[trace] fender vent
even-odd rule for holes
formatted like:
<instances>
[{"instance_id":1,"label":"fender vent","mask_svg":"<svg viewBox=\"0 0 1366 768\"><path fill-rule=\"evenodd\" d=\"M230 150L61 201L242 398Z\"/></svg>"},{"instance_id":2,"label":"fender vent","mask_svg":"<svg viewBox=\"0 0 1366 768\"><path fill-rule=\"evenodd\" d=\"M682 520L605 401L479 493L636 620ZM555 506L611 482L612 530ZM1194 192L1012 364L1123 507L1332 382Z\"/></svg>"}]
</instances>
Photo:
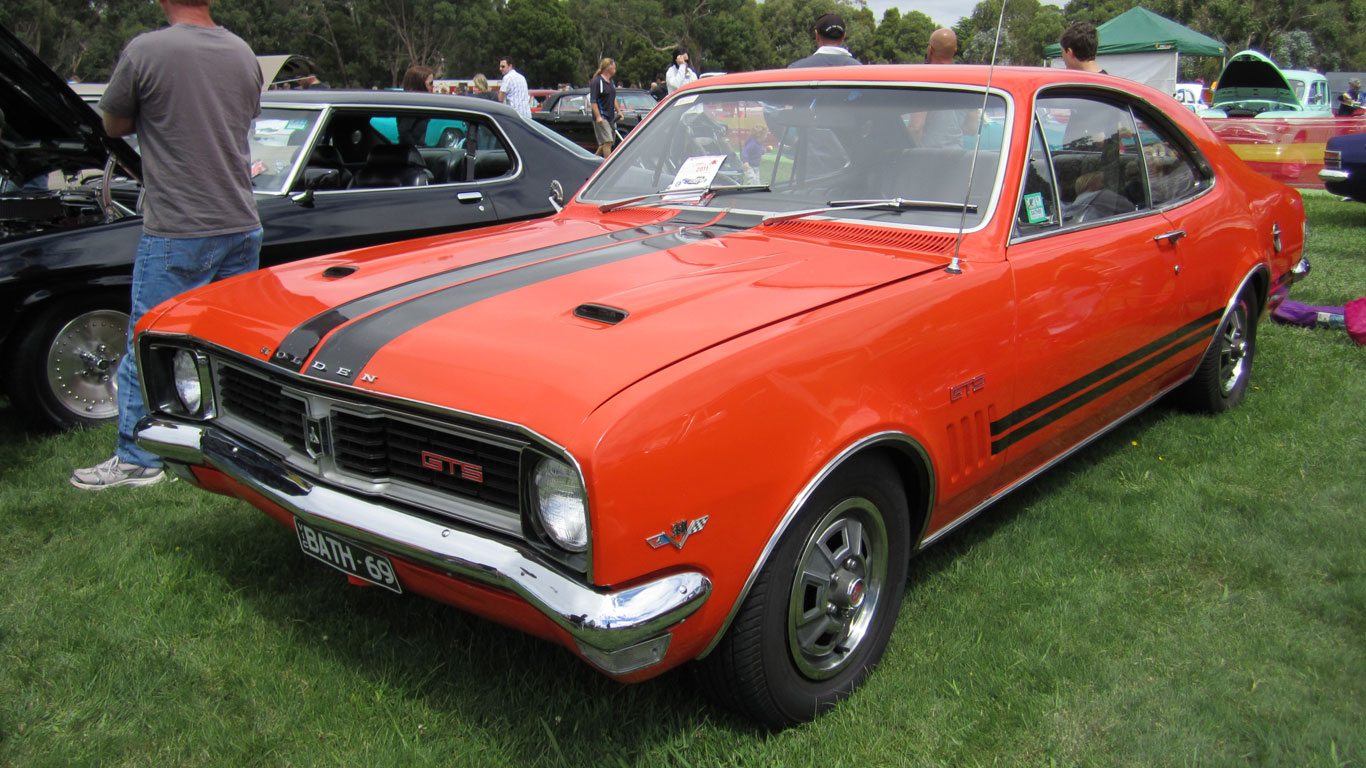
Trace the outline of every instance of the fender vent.
<instances>
[{"instance_id":1,"label":"fender vent","mask_svg":"<svg viewBox=\"0 0 1366 768\"><path fill-rule=\"evenodd\" d=\"M599 304L583 304L575 308L573 314L578 317L610 325L615 325L626 319L630 313L624 310Z\"/></svg>"},{"instance_id":2,"label":"fender vent","mask_svg":"<svg viewBox=\"0 0 1366 768\"><path fill-rule=\"evenodd\" d=\"M350 265L331 266L322 272L322 276L326 278L340 278L345 277L357 271L358 267Z\"/></svg>"}]
</instances>

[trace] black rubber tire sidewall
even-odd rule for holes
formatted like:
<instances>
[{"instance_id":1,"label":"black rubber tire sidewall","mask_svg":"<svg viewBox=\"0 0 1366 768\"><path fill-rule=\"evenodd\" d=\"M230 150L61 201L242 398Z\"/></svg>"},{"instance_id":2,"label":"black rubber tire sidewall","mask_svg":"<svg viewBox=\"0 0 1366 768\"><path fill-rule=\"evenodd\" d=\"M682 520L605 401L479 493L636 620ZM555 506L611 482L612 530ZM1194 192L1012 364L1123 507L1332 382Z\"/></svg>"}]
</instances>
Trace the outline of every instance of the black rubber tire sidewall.
<instances>
[{"instance_id":1,"label":"black rubber tire sidewall","mask_svg":"<svg viewBox=\"0 0 1366 768\"><path fill-rule=\"evenodd\" d=\"M1184 385L1180 392L1180 403L1189 410L1201 413L1216 414L1225 412L1235 407L1242 401L1248 387L1255 359L1257 323L1258 318L1256 301L1248 291L1244 291L1237 299L1234 309L1223 318L1208 349L1202 358L1191 380ZM1242 306L1246 313L1245 332L1247 346L1242 376L1229 393L1225 394L1221 391L1219 360L1223 336L1238 305Z\"/></svg>"},{"instance_id":2,"label":"black rubber tire sidewall","mask_svg":"<svg viewBox=\"0 0 1366 768\"><path fill-rule=\"evenodd\" d=\"M58 332L76 317L90 312L107 309L128 313L129 298L125 295L100 294L94 296L66 298L54 301L21 321L15 332L21 335L10 361L8 388L12 407L31 428L41 430L66 430L101 426L116 421L117 417L101 419L85 418L64 407L52 392L47 382L46 368L48 354Z\"/></svg>"}]
</instances>

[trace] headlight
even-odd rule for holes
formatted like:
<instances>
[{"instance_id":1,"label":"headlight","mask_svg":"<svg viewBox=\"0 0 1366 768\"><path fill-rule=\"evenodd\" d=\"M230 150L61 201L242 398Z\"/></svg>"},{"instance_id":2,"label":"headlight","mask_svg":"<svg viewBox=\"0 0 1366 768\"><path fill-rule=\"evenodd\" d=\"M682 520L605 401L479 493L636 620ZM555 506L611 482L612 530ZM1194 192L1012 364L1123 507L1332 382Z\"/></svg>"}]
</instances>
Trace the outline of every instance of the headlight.
<instances>
[{"instance_id":1,"label":"headlight","mask_svg":"<svg viewBox=\"0 0 1366 768\"><path fill-rule=\"evenodd\" d=\"M199 368L194 354L187 350L178 350L174 355L172 363L172 371L175 390L180 403L190 415L200 415L203 402Z\"/></svg>"},{"instance_id":2,"label":"headlight","mask_svg":"<svg viewBox=\"0 0 1366 768\"><path fill-rule=\"evenodd\" d=\"M588 538L586 494L577 470L565 463L555 459L543 458L536 467L533 477L536 511L544 529L559 546L574 552L582 552L587 548Z\"/></svg>"}]
</instances>

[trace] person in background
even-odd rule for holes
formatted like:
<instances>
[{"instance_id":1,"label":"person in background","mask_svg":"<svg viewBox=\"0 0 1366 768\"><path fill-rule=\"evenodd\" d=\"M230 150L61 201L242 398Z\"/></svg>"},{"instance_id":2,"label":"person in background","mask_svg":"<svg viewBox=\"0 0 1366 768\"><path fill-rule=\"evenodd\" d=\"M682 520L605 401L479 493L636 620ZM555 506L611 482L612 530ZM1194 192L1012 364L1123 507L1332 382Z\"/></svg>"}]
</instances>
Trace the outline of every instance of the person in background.
<instances>
[{"instance_id":1,"label":"person in background","mask_svg":"<svg viewBox=\"0 0 1366 768\"><path fill-rule=\"evenodd\" d=\"M1065 31L1059 41L1062 51L1062 59L1067 69L1103 74L1109 74L1096 63L1098 44L1098 34L1095 26L1088 22L1076 22Z\"/></svg>"},{"instance_id":2,"label":"person in background","mask_svg":"<svg viewBox=\"0 0 1366 768\"><path fill-rule=\"evenodd\" d=\"M257 269L262 231L253 192L249 141L260 106L263 78L254 53L242 39L212 21L209 0L158 0L170 26L135 36L123 49L99 106L106 132L113 136L138 135L145 196L143 230L135 258L128 326L128 349L117 373L119 411L116 453L110 460L71 472L70 483L83 491L156 484L167 476L159 458L136 444L134 432L140 419L149 414L141 395L132 343L135 325L147 311L171 297L214 281Z\"/></svg>"},{"instance_id":3,"label":"person in background","mask_svg":"<svg viewBox=\"0 0 1366 768\"><path fill-rule=\"evenodd\" d=\"M963 136L976 132L978 121L978 110L935 109L927 112L914 113L908 118L907 129L917 140L917 147L963 148ZM952 29L940 28L931 35L926 54L926 63L932 65L952 65L957 51L957 36Z\"/></svg>"},{"instance_id":4,"label":"person in background","mask_svg":"<svg viewBox=\"0 0 1366 768\"><path fill-rule=\"evenodd\" d=\"M669 93L664 73L659 73L651 84L649 90L650 95L657 101L662 101Z\"/></svg>"},{"instance_id":5,"label":"person in background","mask_svg":"<svg viewBox=\"0 0 1366 768\"><path fill-rule=\"evenodd\" d=\"M425 92L433 92L434 72L425 66L413 65L408 68L402 81L402 87L404 91Z\"/></svg>"},{"instance_id":6,"label":"person in background","mask_svg":"<svg viewBox=\"0 0 1366 768\"><path fill-rule=\"evenodd\" d=\"M616 98L616 89L612 79L616 71L615 61L610 58L603 58L589 85L589 102L594 121L594 133L598 146L595 153L605 158L610 155L617 140L616 125L622 114Z\"/></svg>"},{"instance_id":7,"label":"person in background","mask_svg":"<svg viewBox=\"0 0 1366 768\"><path fill-rule=\"evenodd\" d=\"M671 93L684 86L698 79L697 75L688 64L689 56L688 51L678 50L675 55L674 64L666 71L665 78L667 93Z\"/></svg>"},{"instance_id":8,"label":"person in background","mask_svg":"<svg viewBox=\"0 0 1366 768\"><path fill-rule=\"evenodd\" d=\"M821 16L816 22L814 32L818 47L812 55L790 63L789 68L854 65L862 65L844 46L846 31L845 23L842 17L834 13Z\"/></svg>"},{"instance_id":9,"label":"person in background","mask_svg":"<svg viewBox=\"0 0 1366 768\"><path fill-rule=\"evenodd\" d=\"M471 91L470 95L479 98L490 100L499 100L493 93L487 77L482 73L476 73L472 79Z\"/></svg>"},{"instance_id":10,"label":"person in background","mask_svg":"<svg viewBox=\"0 0 1366 768\"><path fill-rule=\"evenodd\" d=\"M500 59L499 68L502 75L502 83L498 96L499 100L504 102L525 119L531 120L530 97L526 79L514 67L514 61L509 57L505 56Z\"/></svg>"}]
</instances>

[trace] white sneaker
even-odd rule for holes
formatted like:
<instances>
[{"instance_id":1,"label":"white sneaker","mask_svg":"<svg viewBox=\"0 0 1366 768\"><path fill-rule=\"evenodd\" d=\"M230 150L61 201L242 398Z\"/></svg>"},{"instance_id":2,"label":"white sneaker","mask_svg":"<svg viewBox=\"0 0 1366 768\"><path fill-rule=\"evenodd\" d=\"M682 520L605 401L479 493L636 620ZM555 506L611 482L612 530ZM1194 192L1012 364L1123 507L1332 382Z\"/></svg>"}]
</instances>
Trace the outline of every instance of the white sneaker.
<instances>
[{"instance_id":1,"label":"white sneaker","mask_svg":"<svg viewBox=\"0 0 1366 768\"><path fill-rule=\"evenodd\" d=\"M116 456L92 467L73 470L69 479L70 483L77 488L85 490L102 490L108 488L123 486L143 486L156 484L166 479L169 475L161 468L153 468L122 462Z\"/></svg>"}]
</instances>

